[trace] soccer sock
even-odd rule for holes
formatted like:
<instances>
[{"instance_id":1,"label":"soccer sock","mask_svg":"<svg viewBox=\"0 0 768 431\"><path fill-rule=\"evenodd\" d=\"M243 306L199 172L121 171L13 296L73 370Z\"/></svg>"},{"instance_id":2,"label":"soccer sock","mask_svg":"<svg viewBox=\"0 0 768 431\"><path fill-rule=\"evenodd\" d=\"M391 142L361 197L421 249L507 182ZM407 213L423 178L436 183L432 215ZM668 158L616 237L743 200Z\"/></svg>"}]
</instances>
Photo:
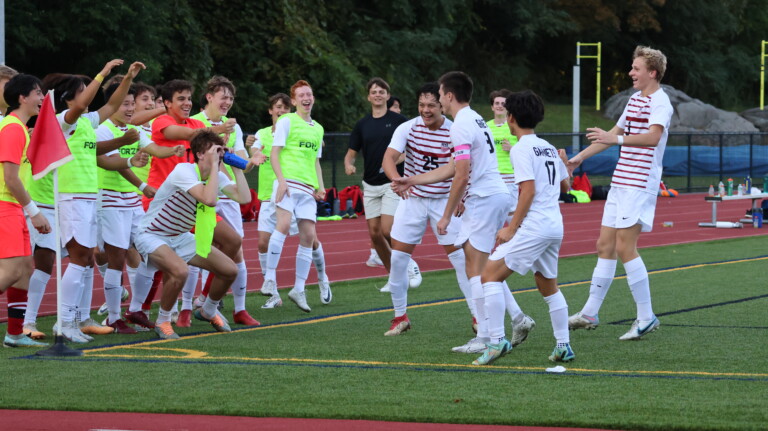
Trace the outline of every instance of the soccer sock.
<instances>
[{"instance_id":1,"label":"soccer sock","mask_svg":"<svg viewBox=\"0 0 768 431\"><path fill-rule=\"evenodd\" d=\"M504 291L510 291L502 282L488 282L482 284L485 296L485 311L488 322L488 328L490 339L490 343L495 344L500 343L505 336L504 322L505 318L505 295Z\"/></svg>"},{"instance_id":2,"label":"soccer sock","mask_svg":"<svg viewBox=\"0 0 768 431\"><path fill-rule=\"evenodd\" d=\"M99 272L103 279L105 277L107 269L108 269L108 263L103 263L105 264L97 265Z\"/></svg>"},{"instance_id":3,"label":"soccer sock","mask_svg":"<svg viewBox=\"0 0 768 431\"><path fill-rule=\"evenodd\" d=\"M487 342L489 341L489 322L487 321L487 317L485 309L485 298L480 276L475 276L469 279L472 295L472 299L475 305L477 315L478 327L477 337L482 341Z\"/></svg>"},{"instance_id":4,"label":"soccer sock","mask_svg":"<svg viewBox=\"0 0 768 431\"><path fill-rule=\"evenodd\" d=\"M182 310L193 310L193 302L195 291L196 289L200 271L200 268L190 265L188 268L188 276L183 287L182 292Z\"/></svg>"},{"instance_id":5,"label":"soccer sock","mask_svg":"<svg viewBox=\"0 0 768 431\"><path fill-rule=\"evenodd\" d=\"M247 275L247 268L244 260L236 264L238 268L238 274L232 285L232 289L234 300L234 312L236 313L245 309L246 297Z\"/></svg>"},{"instance_id":6,"label":"soccer sock","mask_svg":"<svg viewBox=\"0 0 768 431\"><path fill-rule=\"evenodd\" d=\"M23 331L23 327L27 305L27 291L12 287L7 288L7 300L8 318L7 333L10 335L21 335Z\"/></svg>"},{"instance_id":7,"label":"soccer sock","mask_svg":"<svg viewBox=\"0 0 768 431\"><path fill-rule=\"evenodd\" d=\"M139 266L134 283L134 291L132 292L129 310L131 313L141 311L143 304L148 296L152 286L155 273L150 271L143 261Z\"/></svg>"},{"instance_id":8,"label":"soccer sock","mask_svg":"<svg viewBox=\"0 0 768 431\"><path fill-rule=\"evenodd\" d=\"M628 262L624 263L624 267L627 273L627 281L633 296L636 303L637 315L637 319L647 321L653 318L651 299L648 274L642 258L638 257Z\"/></svg>"},{"instance_id":9,"label":"soccer sock","mask_svg":"<svg viewBox=\"0 0 768 431\"><path fill-rule=\"evenodd\" d=\"M47 284L51 277L51 275L36 269L33 273L30 279L27 295L28 297L28 303L25 317L24 324L35 324L38 313Z\"/></svg>"},{"instance_id":10,"label":"soccer sock","mask_svg":"<svg viewBox=\"0 0 768 431\"><path fill-rule=\"evenodd\" d=\"M297 250L294 289L299 292L303 292L305 289L305 285L312 262L312 251L311 247L306 247L299 245Z\"/></svg>"},{"instance_id":11,"label":"soccer sock","mask_svg":"<svg viewBox=\"0 0 768 431\"><path fill-rule=\"evenodd\" d=\"M477 318L474 301L472 301L472 297L470 284L466 274L466 260L464 252L462 249L458 249L448 255L449 260L455 270L457 281L460 289L464 296L472 316Z\"/></svg>"},{"instance_id":12,"label":"soccer sock","mask_svg":"<svg viewBox=\"0 0 768 431\"><path fill-rule=\"evenodd\" d=\"M206 297L205 301L202 307L202 311L205 316L212 318L216 316L218 305L221 300L213 300L209 297Z\"/></svg>"},{"instance_id":13,"label":"soccer sock","mask_svg":"<svg viewBox=\"0 0 768 431\"><path fill-rule=\"evenodd\" d=\"M317 249L312 249L312 261L316 269L318 276L318 280L323 280L326 278L325 269L325 261L324 252L322 247L322 243L318 241L318 245Z\"/></svg>"},{"instance_id":14,"label":"soccer sock","mask_svg":"<svg viewBox=\"0 0 768 431\"><path fill-rule=\"evenodd\" d=\"M81 298L81 294L83 283L83 276L86 268L70 262L65 270L61 280L61 318L62 322L71 322L75 320L76 311Z\"/></svg>"},{"instance_id":15,"label":"soccer sock","mask_svg":"<svg viewBox=\"0 0 768 431\"><path fill-rule=\"evenodd\" d=\"M138 267L134 268L128 265L126 265L126 271L131 292L133 292L134 289L135 277L138 270Z\"/></svg>"},{"instance_id":16,"label":"soccer sock","mask_svg":"<svg viewBox=\"0 0 768 431\"><path fill-rule=\"evenodd\" d=\"M158 317L157 318L155 324L158 325L162 323L169 322L171 321L171 316L172 312L169 310L165 310L161 307L159 307Z\"/></svg>"},{"instance_id":17,"label":"soccer sock","mask_svg":"<svg viewBox=\"0 0 768 431\"><path fill-rule=\"evenodd\" d=\"M557 343L569 343L568 312L568 307L565 299L561 291L558 290L557 293L543 298L549 307L549 311L553 330L554 337L556 338Z\"/></svg>"},{"instance_id":18,"label":"soccer sock","mask_svg":"<svg viewBox=\"0 0 768 431\"><path fill-rule=\"evenodd\" d=\"M268 253L263 253L259 252L258 254L259 260L262 276L266 276L267 266L267 259Z\"/></svg>"},{"instance_id":19,"label":"soccer sock","mask_svg":"<svg viewBox=\"0 0 768 431\"><path fill-rule=\"evenodd\" d=\"M265 279L276 281L276 271L286 237L286 235L278 231L274 231L270 237L267 260L267 269Z\"/></svg>"},{"instance_id":20,"label":"soccer sock","mask_svg":"<svg viewBox=\"0 0 768 431\"><path fill-rule=\"evenodd\" d=\"M594 270L590 287L590 293L589 298L581 311L584 314L590 316L597 316L600 308L614 278L617 262L615 259L608 259L598 258L596 266Z\"/></svg>"},{"instance_id":21,"label":"soccer sock","mask_svg":"<svg viewBox=\"0 0 768 431\"><path fill-rule=\"evenodd\" d=\"M395 316L399 317L407 313L407 301L408 281L407 268L411 255L402 251L392 250L390 264L390 273L389 278L390 290Z\"/></svg>"},{"instance_id":22,"label":"soccer sock","mask_svg":"<svg viewBox=\"0 0 768 431\"><path fill-rule=\"evenodd\" d=\"M114 269L107 269L104 279L104 292L106 301L108 308L108 319L107 323L112 323L120 318L122 289L121 280L122 272Z\"/></svg>"},{"instance_id":23,"label":"soccer sock","mask_svg":"<svg viewBox=\"0 0 768 431\"><path fill-rule=\"evenodd\" d=\"M151 285L143 301L141 308L143 310L147 310L147 314L151 309L151 305L154 300L158 290L164 274L160 271L154 273Z\"/></svg>"},{"instance_id":24,"label":"soccer sock","mask_svg":"<svg viewBox=\"0 0 768 431\"><path fill-rule=\"evenodd\" d=\"M92 303L93 289L95 267L87 266L83 274L83 286L77 311L77 319L80 323L90 319L90 315Z\"/></svg>"},{"instance_id":25,"label":"soccer sock","mask_svg":"<svg viewBox=\"0 0 768 431\"><path fill-rule=\"evenodd\" d=\"M510 317L512 321L513 326L522 322L524 317L524 314L519 306L510 290L506 280L502 282L504 287L503 292L505 302L506 310Z\"/></svg>"}]
</instances>

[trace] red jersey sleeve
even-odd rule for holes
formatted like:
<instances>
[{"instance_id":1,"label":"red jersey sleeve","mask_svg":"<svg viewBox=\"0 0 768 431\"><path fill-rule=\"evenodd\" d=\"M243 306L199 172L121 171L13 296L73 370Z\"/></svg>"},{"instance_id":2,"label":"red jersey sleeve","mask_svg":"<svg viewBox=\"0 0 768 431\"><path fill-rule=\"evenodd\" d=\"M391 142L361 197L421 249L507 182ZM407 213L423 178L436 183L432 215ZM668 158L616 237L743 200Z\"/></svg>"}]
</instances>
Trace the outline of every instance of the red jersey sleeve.
<instances>
[{"instance_id":1,"label":"red jersey sleeve","mask_svg":"<svg viewBox=\"0 0 768 431\"><path fill-rule=\"evenodd\" d=\"M152 123L152 141L159 145L166 146L168 141L164 136L162 132L165 128L171 125L177 125L176 121L169 115L165 114L156 118Z\"/></svg>"},{"instance_id":2,"label":"red jersey sleeve","mask_svg":"<svg viewBox=\"0 0 768 431\"><path fill-rule=\"evenodd\" d=\"M16 124L9 124L0 131L0 162L9 162L20 165L24 154L24 148L26 141L26 133L22 125Z\"/></svg>"}]
</instances>

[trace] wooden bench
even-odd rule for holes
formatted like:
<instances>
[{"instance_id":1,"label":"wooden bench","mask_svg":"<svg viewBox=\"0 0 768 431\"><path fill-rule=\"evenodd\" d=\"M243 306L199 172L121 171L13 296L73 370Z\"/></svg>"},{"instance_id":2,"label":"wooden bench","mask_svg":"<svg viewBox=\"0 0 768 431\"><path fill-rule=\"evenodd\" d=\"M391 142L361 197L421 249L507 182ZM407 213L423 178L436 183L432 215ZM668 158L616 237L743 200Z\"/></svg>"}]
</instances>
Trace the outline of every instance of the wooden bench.
<instances>
[{"instance_id":1,"label":"wooden bench","mask_svg":"<svg viewBox=\"0 0 768 431\"><path fill-rule=\"evenodd\" d=\"M758 200L764 199L768 199L768 193L758 193L760 194L724 196L705 196L705 201L712 203L712 222L703 222L699 223L699 227L717 227L717 204L720 202L736 200L741 200L752 199L752 209L753 211L759 208ZM743 218L739 222L752 224L752 219Z\"/></svg>"}]
</instances>

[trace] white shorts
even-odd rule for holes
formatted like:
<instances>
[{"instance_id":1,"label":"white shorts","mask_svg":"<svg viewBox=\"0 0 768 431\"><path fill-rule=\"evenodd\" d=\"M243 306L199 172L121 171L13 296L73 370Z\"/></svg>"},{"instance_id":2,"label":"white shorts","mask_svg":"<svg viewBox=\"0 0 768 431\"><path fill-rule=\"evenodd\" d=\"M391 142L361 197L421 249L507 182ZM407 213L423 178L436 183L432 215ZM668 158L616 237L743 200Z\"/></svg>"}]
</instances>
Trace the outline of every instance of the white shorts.
<instances>
[{"instance_id":1,"label":"white shorts","mask_svg":"<svg viewBox=\"0 0 768 431\"><path fill-rule=\"evenodd\" d=\"M631 227L640 223L642 227L641 232L648 232L652 231L654 219L657 196L637 189L619 188L612 187L609 191L605 205L601 224L604 226L619 229Z\"/></svg>"},{"instance_id":2,"label":"white shorts","mask_svg":"<svg viewBox=\"0 0 768 431\"><path fill-rule=\"evenodd\" d=\"M474 249L489 254L493 249L497 232L502 228L508 214L510 197L508 193L501 193L483 197L470 195L464 204L465 208L462 218L462 224L455 243L455 247L462 247L468 240Z\"/></svg>"},{"instance_id":3,"label":"white shorts","mask_svg":"<svg viewBox=\"0 0 768 431\"><path fill-rule=\"evenodd\" d=\"M430 198L410 197L400 203L395 214L391 234L392 238L405 244L421 244L427 225L431 225L433 231L440 245L453 245L461 226L461 219L453 216L448 226L446 235L439 235L437 231L437 223L442 218L448 199L444 198Z\"/></svg>"},{"instance_id":4,"label":"white shorts","mask_svg":"<svg viewBox=\"0 0 768 431\"><path fill-rule=\"evenodd\" d=\"M259 211L258 220L258 225L257 230L260 232L273 233L275 229L277 220L275 206L271 201L262 201ZM299 231L295 216L292 216L289 231L289 235L297 235Z\"/></svg>"},{"instance_id":5,"label":"white shorts","mask_svg":"<svg viewBox=\"0 0 768 431\"><path fill-rule=\"evenodd\" d=\"M242 214L240 210L240 204L230 199L224 199L226 200L219 199L216 206L216 213L220 216L237 232L240 237L244 237Z\"/></svg>"},{"instance_id":6,"label":"white shorts","mask_svg":"<svg viewBox=\"0 0 768 431\"><path fill-rule=\"evenodd\" d=\"M73 237L79 245L89 248L93 248L97 246L97 222L96 218L97 198L97 194L92 194L93 199L86 198L82 198L76 195L61 195L59 204L60 214L60 223L61 231L60 236L63 248Z\"/></svg>"},{"instance_id":7,"label":"white shorts","mask_svg":"<svg viewBox=\"0 0 768 431\"><path fill-rule=\"evenodd\" d=\"M509 269L521 275L526 275L528 271L539 272L546 278L553 279L557 277L558 271L558 257L562 238L553 239L540 237L518 230L514 237L509 241L501 245L490 255L489 260L498 260L503 259Z\"/></svg>"},{"instance_id":8,"label":"white shorts","mask_svg":"<svg viewBox=\"0 0 768 431\"><path fill-rule=\"evenodd\" d=\"M317 207L317 202L313 195L289 187L289 191L290 195L286 194L280 202L274 205L292 213L297 220L306 219L316 223ZM273 202L278 185L278 181L275 179L273 186L272 198L271 199Z\"/></svg>"},{"instance_id":9,"label":"white shorts","mask_svg":"<svg viewBox=\"0 0 768 431\"><path fill-rule=\"evenodd\" d=\"M509 209L509 214L515 211L517 206L519 195L519 191L518 187L516 183L512 182L513 183L505 183L509 191L510 197L510 201L511 201Z\"/></svg>"},{"instance_id":10,"label":"white shorts","mask_svg":"<svg viewBox=\"0 0 768 431\"><path fill-rule=\"evenodd\" d=\"M142 256L147 265L150 270L155 270L159 269L150 261L149 255L163 245L167 245L182 259L188 263L196 254L196 246L194 234L187 232L174 236L163 236L145 231L140 231L136 237L135 241L135 245L138 251Z\"/></svg>"},{"instance_id":11,"label":"white shorts","mask_svg":"<svg viewBox=\"0 0 768 431\"><path fill-rule=\"evenodd\" d=\"M140 206L131 208L118 208L100 209L97 215L98 223L98 248L103 251L105 243L121 249L127 250L134 241L138 232L139 223L144 215L144 210Z\"/></svg>"},{"instance_id":12,"label":"white shorts","mask_svg":"<svg viewBox=\"0 0 768 431\"><path fill-rule=\"evenodd\" d=\"M30 233L30 240L33 252L34 252L35 248L41 248L48 249L55 252L56 243L56 239L53 233L43 234L39 233L33 226L29 217L26 217L28 229ZM48 221L51 226L55 226L54 221L55 217L53 208L49 208L47 205L36 202L41 212ZM66 248L60 246L62 258L68 256Z\"/></svg>"},{"instance_id":13,"label":"white shorts","mask_svg":"<svg viewBox=\"0 0 768 431\"><path fill-rule=\"evenodd\" d=\"M394 216L401 198L397 194L392 191L390 183L376 186L363 182L363 201L366 219L380 217L382 214L387 215Z\"/></svg>"}]
</instances>

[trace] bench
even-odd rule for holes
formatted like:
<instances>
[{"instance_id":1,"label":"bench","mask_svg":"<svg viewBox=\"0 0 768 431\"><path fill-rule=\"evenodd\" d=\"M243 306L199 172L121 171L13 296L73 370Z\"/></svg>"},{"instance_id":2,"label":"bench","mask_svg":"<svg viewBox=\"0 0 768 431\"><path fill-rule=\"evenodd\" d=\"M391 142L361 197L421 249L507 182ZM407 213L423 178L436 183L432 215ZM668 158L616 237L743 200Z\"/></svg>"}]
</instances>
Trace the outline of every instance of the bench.
<instances>
[{"instance_id":1,"label":"bench","mask_svg":"<svg viewBox=\"0 0 768 431\"><path fill-rule=\"evenodd\" d=\"M760 193L758 194L725 196L705 196L705 201L712 203L712 222L703 222L699 223L699 227L717 227L717 205L719 202L750 199L752 200L752 208L753 212L761 207L758 204L758 200L763 199L768 199L768 193ZM743 218L739 222L752 224L752 219Z\"/></svg>"}]
</instances>

